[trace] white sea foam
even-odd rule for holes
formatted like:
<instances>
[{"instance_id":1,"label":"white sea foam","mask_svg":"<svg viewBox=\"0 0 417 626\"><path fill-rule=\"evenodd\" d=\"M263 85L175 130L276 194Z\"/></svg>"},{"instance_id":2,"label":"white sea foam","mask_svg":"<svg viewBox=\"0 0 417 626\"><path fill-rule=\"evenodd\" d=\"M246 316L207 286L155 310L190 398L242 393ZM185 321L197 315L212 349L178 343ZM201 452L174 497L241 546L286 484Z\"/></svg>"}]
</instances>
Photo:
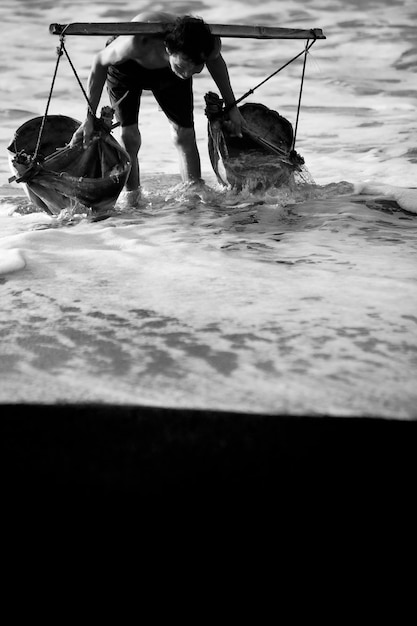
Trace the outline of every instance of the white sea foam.
<instances>
[{"instance_id":1,"label":"white sea foam","mask_svg":"<svg viewBox=\"0 0 417 626\"><path fill-rule=\"evenodd\" d=\"M381 183L364 182L355 185L355 192L359 194L370 194L379 197L389 198L397 202L399 206L405 210L413 213L417 213L417 188L412 189Z\"/></svg>"},{"instance_id":2,"label":"white sea foam","mask_svg":"<svg viewBox=\"0 0 417 626\"><path fill-rule=\"evenodd\" d=\"M14 272L21 270L25 267L26 263L21 251L18 249L11 249L7 250L0 250L0 275L8 274Z\"/></svg>"}]
</instances>

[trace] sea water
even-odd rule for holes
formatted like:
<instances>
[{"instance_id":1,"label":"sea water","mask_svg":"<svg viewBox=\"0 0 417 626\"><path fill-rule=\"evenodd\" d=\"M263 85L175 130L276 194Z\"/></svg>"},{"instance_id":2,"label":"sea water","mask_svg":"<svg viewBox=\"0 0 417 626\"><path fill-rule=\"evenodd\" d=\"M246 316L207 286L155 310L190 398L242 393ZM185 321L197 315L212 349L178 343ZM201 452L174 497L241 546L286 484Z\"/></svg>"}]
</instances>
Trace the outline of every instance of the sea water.
<instances>
[{"instance_id":1,"label":"sea water","mask_svg":"<svg viewBox=\"0 0 417 626\"><path fill-rule=\"evenodd\" d=\"M241 0L219 0L163 3L131 1L2 0L0 139L0 402L139 404L294 415L378 416L402 419L416 418L417 330L417 177L417 7L414 0L268 0L260 5ZM167 9L202 16L208 23L253 24L299 28L322 28L328 39L316 42L308 55L296 147L303 156L312 184L255 193L225 189L218 186L208 158L204 94L217 89L206 70L194 79L196 131L206 186L199 190L180 188L176 152L169 139L169 125L150 94L143 95L141 112L143 197L139 209L130 209L119 202L112 216L99 222L83 212L52 217L35 209L27 200L20 185L8 182L10 173L6 148L16 129L28 119L44 114L55 66L58 38L48 34L49 23L129 21L139 10ZM302 50L304 41L240 39L223 39L223 52L237 98ZM247 101L264 103L295 123L303 59L299 59L254 92ZM84 119L85 100L68 63L61 60L49 112ZM93 55L105 44L105 37L66 37L66 48L85 86Z\"/></svg>"}]
</instances>

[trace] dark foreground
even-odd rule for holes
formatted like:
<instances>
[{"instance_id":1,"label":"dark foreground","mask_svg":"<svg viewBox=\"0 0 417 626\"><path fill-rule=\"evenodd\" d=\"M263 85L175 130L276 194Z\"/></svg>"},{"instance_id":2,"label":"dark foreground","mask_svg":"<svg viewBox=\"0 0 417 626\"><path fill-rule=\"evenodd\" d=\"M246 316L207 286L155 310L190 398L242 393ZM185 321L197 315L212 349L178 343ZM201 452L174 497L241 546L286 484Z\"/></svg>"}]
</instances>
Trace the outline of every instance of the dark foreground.
<instances>
[{"instance_id":1,"label":"dark foreground","mask_svg":"<svg viewBox=\"0 0 417 626\"><path fill-rule=\"evenodd\" d=\"M16 497L68 495L76 497L95 494L135 494L143 496L178 496L184 494L199 498L265 495L273 499L325 496L350 499L360 493L366 497L381 494L388 496L403 493L415 482L417 422L368 418L291 417L143 407L3 405L1 423L2 493Z\"/></svg>"}]
</instances>

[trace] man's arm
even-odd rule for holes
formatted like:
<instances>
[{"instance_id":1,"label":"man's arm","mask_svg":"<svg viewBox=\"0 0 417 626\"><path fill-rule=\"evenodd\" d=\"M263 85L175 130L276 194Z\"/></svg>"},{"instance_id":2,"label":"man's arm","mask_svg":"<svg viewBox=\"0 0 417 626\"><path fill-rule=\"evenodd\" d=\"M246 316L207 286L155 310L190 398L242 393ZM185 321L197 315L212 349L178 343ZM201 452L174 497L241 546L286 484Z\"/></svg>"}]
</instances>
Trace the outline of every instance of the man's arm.
<instances>
[{"instance_id":1,"label":"man's arm","mask_svg":"<svg viewBox=\"0 0 417 626\"><path fill-rule=\"evenodd\" d=\"M87 89L87 94L89 102L91 106L91 112L89 109L88 113L95 115L100 101L106 80L108 64L103 63L101 57L101 53L96 55L93 61L88 80Z\"/></svg>"},{"instance_id":2,"label":"man's arm","mask_svg":"<svg viewBox=\"0 0 417 626\"><path fill-rule=\"evenodd\" d=\"M234 103L236 99L233 92L231 85L227 66L220 52L214 57L216 58L206 60L206 65L221 94L226 106ZM229 110L229 117L235 128L235 133L239 136L241 136L242 117L236 105Z\"/></svg>"},{"instance_id":3,"label":"man's arm","mask_svg":"<svg viewBox=\"0 0 417 626\"><path fill-rule=\"evenodd\" d=\"M103 90L106 80L107 74L107 70L110 65L116 65L122 62L137 56L137 42L134 36L120 36L113 41L106 47L99 52L95 57L90 72L88 82L87 93L93 112L96 112Z\"/></svg>"},{"instance_id":4,"label":"man's arm","mask_svg":"<svg viewBox=\"0 0 417 626\"><path fill-rule=\"evenodd\" d=\"M94 119L102 94L106 80L108 67L111 65L115 65L135 56L136 52L136 42L134 36L123 36L116 39L110 44L96 55L93 61L88 80L87 89L87 96L92 109L88 111L85 120L74 134L71 143L76 143L82 140L85 147L90 143L94 128Z\"/></svg>"}]
</instances>

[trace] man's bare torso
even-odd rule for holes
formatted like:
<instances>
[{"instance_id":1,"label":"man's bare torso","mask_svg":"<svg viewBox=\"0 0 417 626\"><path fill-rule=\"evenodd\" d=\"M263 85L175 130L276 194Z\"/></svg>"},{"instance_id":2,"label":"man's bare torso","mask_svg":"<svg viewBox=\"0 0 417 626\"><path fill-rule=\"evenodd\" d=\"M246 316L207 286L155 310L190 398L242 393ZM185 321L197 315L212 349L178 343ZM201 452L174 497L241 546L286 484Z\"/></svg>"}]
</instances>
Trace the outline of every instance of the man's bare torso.
<instances>
[{"instance_id":1,"label":"man's bare torso","mask_svg":"<svg viewBox=\"0 0 417 626\"><path fill-rule=\"evenodd\" d=\"M168 56L162 36L144 35L129 35L127 36L120 36L111 43L106 50L109 60L112 65L117 65L128 60L135 61L147 69L158 69L169 66ZM130 21L135 22L153 22L170 23L174 22L177 16L171 13L146 11L138 14Z\"/></svg>"},{"instance_id":2,"label":"man's bare torso","mask_svg":"<svg viewBox=\"0 0 417 626\"><path fill-rule=\"evenodd\" d=\"M169 57L166 49L163 37L156 35L131 35L127 36L119 36L102 52L104 64L110 65L117 65L131 59L147 69L158 69L170 66ZM150 22L173 23L178 16L173 13L148 11L137 14L131 21L134 22ZM216 37L216 45L210 58L214 58L219 55L221 46L220 39Z\"/></svg>"}]
</instances>

